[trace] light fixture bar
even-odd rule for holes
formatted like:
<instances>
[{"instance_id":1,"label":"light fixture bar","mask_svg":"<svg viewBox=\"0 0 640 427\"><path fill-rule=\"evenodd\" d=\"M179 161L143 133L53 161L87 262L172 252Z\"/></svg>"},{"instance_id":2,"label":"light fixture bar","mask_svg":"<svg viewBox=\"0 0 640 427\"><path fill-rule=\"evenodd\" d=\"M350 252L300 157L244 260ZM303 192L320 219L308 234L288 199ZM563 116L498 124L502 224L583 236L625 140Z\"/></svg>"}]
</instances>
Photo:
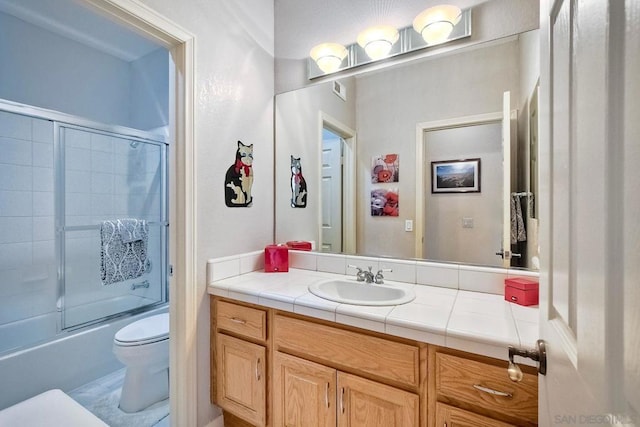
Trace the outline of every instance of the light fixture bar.
<instances>
[{"instance_id":1,"label":"light fixture bar","mask_svg":"<svg viewBox=\"0 0 640 427\"><path fill-rule=\"evenodd\" d=\"M420 34L415 31L412 25L406 27L399 30L399 40L393 45L391 50L385 59L431 47L439 46L442 44L472 36L471 35L471 8L462 10L460 21L454 27L448 38L443 43L428 46ZM346 46L348 54L343 60L341 65L333 72L338 72L373 63L378 61L373 60L368 56L363 48L356 43ZM315 61L310 56L307 60L308 68L308 79L310 80L329 75L333 73L326 73L320 69Z\"/></svg>"}]
</instances>

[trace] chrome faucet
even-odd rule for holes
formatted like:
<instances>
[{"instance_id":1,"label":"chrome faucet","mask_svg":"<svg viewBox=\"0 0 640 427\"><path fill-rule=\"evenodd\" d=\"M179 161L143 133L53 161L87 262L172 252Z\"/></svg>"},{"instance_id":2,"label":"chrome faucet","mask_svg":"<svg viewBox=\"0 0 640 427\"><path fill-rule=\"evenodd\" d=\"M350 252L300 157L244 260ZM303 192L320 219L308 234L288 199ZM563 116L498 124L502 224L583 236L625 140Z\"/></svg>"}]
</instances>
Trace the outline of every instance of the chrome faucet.
<instances>
[{"instance_id":1,"label":"chrome faucet","mask_svg":"<svg viewBox=\"0 0 640 427\"><path fill-rule=\"evenodd\" d=\"M354 265L348 265L349 268L353 268L357 269L356 278L357 276L357 281L362 282L369 283L373 283L374 279L374 275L372 272L372 266L368 266L368 271L360 268Z\"/></svg>"},{"instance_id":2,"label":"chrome faucet","mask_svg":"<svg viewBox=\"0 0 640 427\"><path fill-rule=\"evenodd\" d=\"M372 271L372 266L368 266L368 271L360 268L354 265L348 265L349 268L353 268L357 269L356 278L357 276L357 281L362 282L369 283L384 284L384 279L383 272L391 272L393 269L381 269L374 275Z\"/></svg>"}]
</instances>

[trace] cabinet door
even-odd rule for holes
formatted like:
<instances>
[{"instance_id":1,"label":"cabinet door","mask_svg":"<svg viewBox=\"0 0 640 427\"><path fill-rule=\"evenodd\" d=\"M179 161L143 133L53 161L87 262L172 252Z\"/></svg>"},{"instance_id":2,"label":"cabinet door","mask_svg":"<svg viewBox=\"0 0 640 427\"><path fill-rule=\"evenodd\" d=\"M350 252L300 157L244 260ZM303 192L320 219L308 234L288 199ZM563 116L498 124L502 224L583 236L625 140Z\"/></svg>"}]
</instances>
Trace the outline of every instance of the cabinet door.
<instances>
[{"instance_id":1,"label":"cabinet door","mask_svg":"<svg viewBox=\"0 0 640 427\"><path fill-rule=\"evenodd\" d=\"M274 357L274 391L273 395L274 403L274 425L290 427L335 427L336 423L335 395L336 385L336 370L324 366L282 353L276 353Z\"/></svg>"},{"instance_id":2,"label":"cabinet door","mask_svg":"<svg viewBox=\"0 0 640 427\"><path fill-rule=\"evenodd\" d=\"M266 419L266 377L265 348L261 346L218 333L216 337L216 359L217 363L216 384L216 402L220 407L257 426L264 426Z\"/></svg>"},{"instance_id":3,"label":"cabinet door","mask_svg":"<svg viewBox=\"0 0 640 427\"><path fill-rule=\"evenodd\" d=\"M510 424L505 423L464 410L440 403L436 403L436 419L435 426L438 427L514 427Z\"/></svg>"},{"instance_id":4,"label":"cabinet door","mask_svg":"<svg viewBox=\"0 0 640 427\"><path fill-rule=\"evenodd\" d=\"M338 372L338 427L345 427L395 427L417 427L419 423L419 400L418 395L345 373Z\"/></svg>"}]
</instances>

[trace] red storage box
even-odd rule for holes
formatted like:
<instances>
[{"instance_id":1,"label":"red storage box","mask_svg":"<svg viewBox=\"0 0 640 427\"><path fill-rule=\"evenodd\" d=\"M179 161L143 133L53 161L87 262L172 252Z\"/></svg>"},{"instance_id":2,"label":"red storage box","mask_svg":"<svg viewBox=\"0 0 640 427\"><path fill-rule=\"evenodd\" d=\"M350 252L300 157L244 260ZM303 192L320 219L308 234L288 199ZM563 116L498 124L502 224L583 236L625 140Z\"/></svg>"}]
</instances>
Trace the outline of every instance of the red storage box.
<instances>
[{"instance_id":1,"label":"red storage box","mask_svg":"<svg viewBox=\"0 0 640 427\"><path fill-rule=\"evenodd\" d=\"M286 244L289 248L297 250L307 251L311 251L312 247L312 246L311 242L305 241L287 241Z\"/></svg>"},{"instance_id":2,"label":"red storage box","mask_svg":"<svg viewBox=\"0 0 640 427\"><path fill-rule=\"evenodd\" d=\"M510 278L504 280L505 286L505 300L521 305L525 306L538 305L539 299L539 285L538 281L525 278Z\"/></svg>"},{"instance_id":3,"label":"red storage box","mask_svg":"<svg viewBox=\"0 0 640 427\"><path fill-rule=\"evenodd\" d=\"M288 247L284 245L268 245L265 247L264 262L264 272L288 272Z\"/></svg>"}]
</instances>

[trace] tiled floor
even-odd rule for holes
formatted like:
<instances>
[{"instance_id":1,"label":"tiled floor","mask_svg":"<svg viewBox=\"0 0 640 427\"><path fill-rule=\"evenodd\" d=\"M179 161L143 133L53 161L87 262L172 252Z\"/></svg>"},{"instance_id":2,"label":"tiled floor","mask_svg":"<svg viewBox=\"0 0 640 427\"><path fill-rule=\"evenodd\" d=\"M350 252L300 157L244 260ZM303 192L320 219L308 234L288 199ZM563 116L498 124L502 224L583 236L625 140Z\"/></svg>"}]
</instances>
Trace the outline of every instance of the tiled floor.
<instances>
[{"instance_id":1,"label":"tiled floor","mask_svg":"<svg viewBox=\"0 0 640 427\"><path fill-rule=\"evenodd\" d=\"M125 372L124 368L75 389L69 392L69 396L85 407L100 398L108 394L121 387L123 383ZM170 427L169 415L154 425L154 427Z\"/></svg>"}]
</instances>

